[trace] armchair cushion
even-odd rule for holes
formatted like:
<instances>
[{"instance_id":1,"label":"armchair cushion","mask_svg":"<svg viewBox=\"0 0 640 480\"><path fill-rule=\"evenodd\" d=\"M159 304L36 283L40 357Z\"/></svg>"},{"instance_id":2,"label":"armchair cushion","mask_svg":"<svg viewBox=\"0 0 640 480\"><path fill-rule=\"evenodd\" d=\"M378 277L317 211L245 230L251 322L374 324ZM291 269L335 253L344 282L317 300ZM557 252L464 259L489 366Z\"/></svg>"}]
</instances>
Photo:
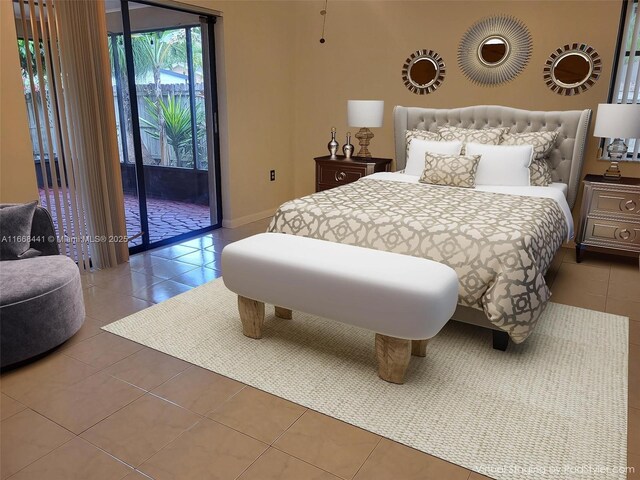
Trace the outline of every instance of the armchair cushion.
<instances>
[{"instance_id":1,"label":"armchair cushion","mask_svg":"<svg viewBox=\"0 0 640 480\"><path fill-rule=\"evenodd\" d=\"M37 206L34 212L31 229L31 239L30 248L38 252L32 252L21 258L30 258L30 256L43 256L56 255L60 254L54 224L51 215L47 209L39 206ZM0 204L0 211L7 208L18 206L17 204ZM0 232L0 240L4 233Z\"/></svg>"},{"instance_id":2,"label":"armchair cushion","mask_svg":"<svg viewBox=\"0 0 640 480\"><path fill-rule=\"evenodd\" d=\"M0 209L0 260L18 260L24 258L30 258L41 254L37 250L30 248L33 218L38 203L36 201L26 204L10 206Z\"/></svg>"}]
</instances>

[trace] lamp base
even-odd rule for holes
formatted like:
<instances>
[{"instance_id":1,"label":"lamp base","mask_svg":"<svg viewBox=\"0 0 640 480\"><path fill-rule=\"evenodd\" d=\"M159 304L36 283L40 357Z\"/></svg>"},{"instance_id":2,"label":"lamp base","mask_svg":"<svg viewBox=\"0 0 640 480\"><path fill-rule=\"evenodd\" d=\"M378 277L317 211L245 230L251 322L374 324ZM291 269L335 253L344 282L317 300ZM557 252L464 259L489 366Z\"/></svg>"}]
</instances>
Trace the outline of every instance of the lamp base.
<instances>
[{"instance_id":1,"label":"lamp base","mask_svg":"<svg viewBox=\"0 0 640 480\"><path fill-rule=\"evenodd\" d=\"M608 145L607 150L611 163L609 167L603 175L603 178L608 181L619 181L621 178L621 172L619 168L619 163L626 155L628 148L622 139L616 138Z\"/></svg>"},{"instance_id":2,"label":"lamp base","mask_svg":"<svg viewBox=\"0 0 640 480\"><path fill-rule=\"evenodd\" d=\"M369 144L374 135L368 128L364 127L357 132L355 136L359 141L360 149L357 155L359 157L371 158L372 156L368 149Z\"/></svg>"},{"instance_id":3,"label":"lamp base","mask_svg":"<svg viewBox=\"0 0 640 480\"><path fill-rule=\"evenodd\" d=\"M620 181L621 177L622 177L620 169L617 161L612 161L608 169L603 173L603 178L608 181Z\"/></svg>"}]
</instances>

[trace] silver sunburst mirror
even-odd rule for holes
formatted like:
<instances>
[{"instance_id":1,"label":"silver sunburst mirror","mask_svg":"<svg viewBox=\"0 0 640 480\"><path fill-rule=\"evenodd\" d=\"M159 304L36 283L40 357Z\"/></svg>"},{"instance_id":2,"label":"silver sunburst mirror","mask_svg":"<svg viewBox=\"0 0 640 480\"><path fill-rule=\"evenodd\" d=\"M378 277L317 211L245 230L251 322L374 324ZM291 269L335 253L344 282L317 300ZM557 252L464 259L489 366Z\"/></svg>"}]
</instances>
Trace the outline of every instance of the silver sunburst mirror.
<instances>
[{"instance_id":1,"label":"silver sunburst mirror","mask_svg":"<svg viewBox=\"0 0 640 480\"><path fill-rule=\"evenodd\" d=\"M437 53L431 50L421 49L411 54L406 60L402 69L402 77L404 84L411 92L422 95L432 93L443 83L446 71L445 64L441 56Z\"/></svg>"},{"instance_id":2,"label":"silver sunburst mirror","mask_svg":"<svg viewBox=\"0 0 640 480\"><path fill-rule=\"evenodd\" d=\"M570 96L580 94L593 86L600 76L602 68L602 60L594 47L579 43L565 45L551 53L545 64L543 71L543 77L546 84L552 91L561 95Z\"/></svg>"},{"instance_id":3,"label":"silver sunburst mirror","mask_svg":"<svg viewBox=\"0 0 640 480\"><path fill-rule=\"evenodd\" d=\"M483 85L495 85L507 82L516 77L526 66L531 56L532 44L530 32L522 22L512 16L496 16L477 21L464 35L460 43L458 51L458 62L463 73L473 82Z\"/></svg>"}]
</instances>

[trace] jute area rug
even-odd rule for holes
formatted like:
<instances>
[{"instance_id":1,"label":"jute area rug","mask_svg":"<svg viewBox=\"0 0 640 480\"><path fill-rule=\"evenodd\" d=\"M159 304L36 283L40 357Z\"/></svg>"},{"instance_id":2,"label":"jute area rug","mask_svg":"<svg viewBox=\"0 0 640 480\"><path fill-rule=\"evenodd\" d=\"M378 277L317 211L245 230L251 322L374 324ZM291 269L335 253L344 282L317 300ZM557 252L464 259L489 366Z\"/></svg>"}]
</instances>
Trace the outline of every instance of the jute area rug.
<instances>
[{"instance_id":1,"label":"jute area rug","mask_svg":"<svg viewBox=\"0 0 640 480\"><path fill-rule=\"evenodd\" d=\"M235 295L226 289L221 278L104 327L108 331L438 457L497 479L626 479L628 318L553 303L549 304L533 335L522 345L510 345L507 352L492 350L489 331L451 321L428 345L426 358L412 358L404 385L392 385L377 378L372 332L295 311L293 320L279 320L268 305L264 337L258 341L242 336Z\"/></svg>"}]
</instances>

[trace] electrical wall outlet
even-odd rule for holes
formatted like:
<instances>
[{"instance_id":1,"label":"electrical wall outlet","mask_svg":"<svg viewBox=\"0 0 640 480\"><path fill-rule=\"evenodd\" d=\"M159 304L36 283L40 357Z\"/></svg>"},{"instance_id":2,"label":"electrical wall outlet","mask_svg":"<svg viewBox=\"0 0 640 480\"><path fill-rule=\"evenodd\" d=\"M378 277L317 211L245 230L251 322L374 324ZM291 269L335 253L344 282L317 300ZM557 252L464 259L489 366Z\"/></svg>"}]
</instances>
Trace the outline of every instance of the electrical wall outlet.
<instances>
[{"instance_id":1,"label":"electrical wall outlet","mask_svg":"<svg viewBox=\"0 0 640 480\"><path fill-rule=\"evenodd\" d=\"M275 181L276 179L276 171L274 170L270 170L270 181Z\"/></svg>"}]
</instances>

